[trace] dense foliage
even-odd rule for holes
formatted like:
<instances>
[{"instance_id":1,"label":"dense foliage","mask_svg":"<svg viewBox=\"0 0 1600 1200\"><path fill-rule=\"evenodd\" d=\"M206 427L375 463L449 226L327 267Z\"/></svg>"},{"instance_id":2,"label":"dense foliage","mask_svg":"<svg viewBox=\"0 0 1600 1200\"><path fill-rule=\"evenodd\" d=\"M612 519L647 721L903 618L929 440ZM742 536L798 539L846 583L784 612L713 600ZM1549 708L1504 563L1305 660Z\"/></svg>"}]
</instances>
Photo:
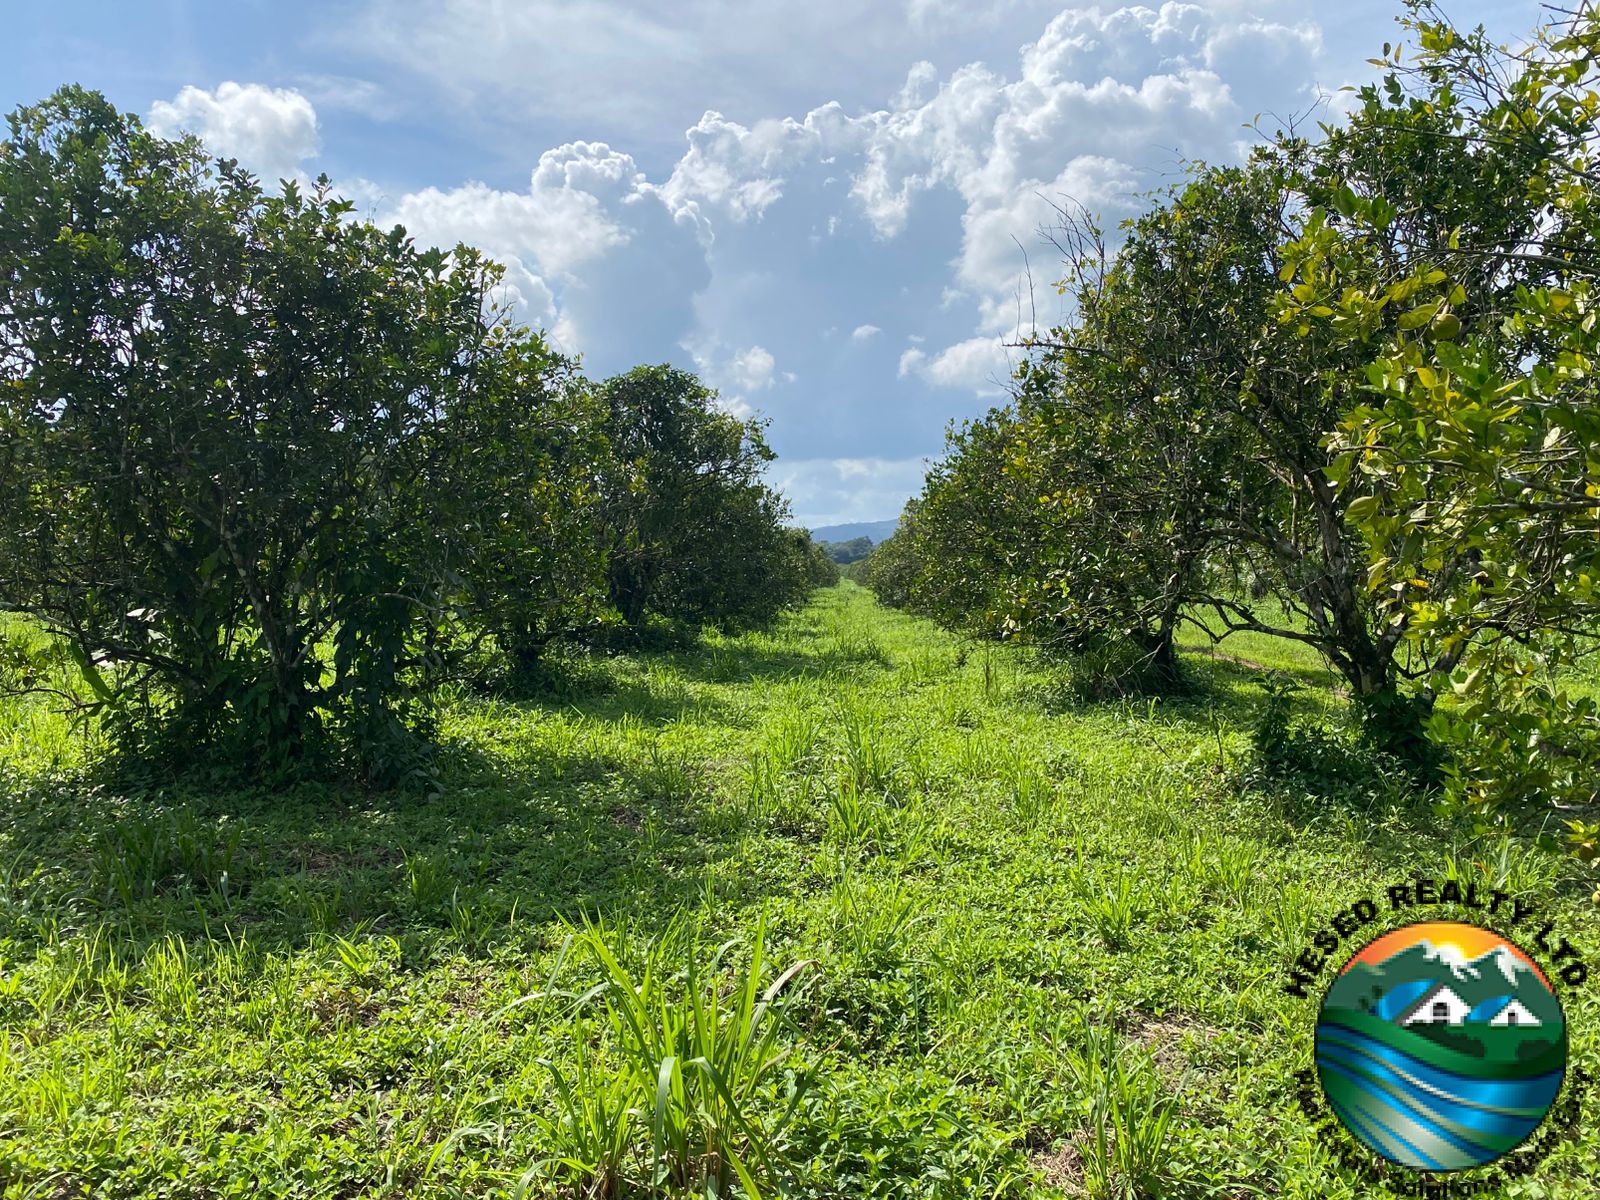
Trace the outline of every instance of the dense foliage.
<instances>
[{"instance_id":1,"label":"dense foliage","mask_svg":"<svg viewBox=\"0 0 1600 1200\"><path fill-rule=\"evenodd\" d=\"M651 613L690 622L766 622L830 575L759 474L771 456L758 427L716 410L714 393L683 372L648 367L596 387L492 301L502 271L471 248L419 249L405 233L354 220L323 178L309 192L290 182L275 196L230 161L211 166L197 141L158 139L95 93L70 88L11 115L0 163L0 607L26 614L60 637L98 699L130 735L154 732L188 752L226 740L251 759L290 759L342 745L375 778L397 778L413 768L430 689L482 644L525 662L551 640L620 617L635 626Z\"/></svg>"},{"instance_id":2,"label":"dense foliage","mask_svg":"<svg viewBox=\"0 0 1600 1200\"><path fill-rule=\"evenodd\" d=\"M828 557L842 566L865 560L873 550L873 541L864 535L842 542L820 542Z\"/></svg>"},{"instance_id":3,"label":"dense foliage","mask_svg":"<svg viewBox=\"0 0 1600 1200\"><path fill-rule=\"evenodd\" d=\"M1123 640L1156 665L1171 662L1175 630L1191 622L1217 638L1244 631L1309 643L1342 675L1371 740L1425 768L1448 750L1451 793L1484 808L1536 794L1578 807L1597 803L1600 713L1559 681L1562 668L1593 646L1600 609L1600 466L1588 376L1596 342L1590 302L1595 243L1593 146L1600 103L1592 63L1600 44L1600 17L1588 9L1544 30L1530 51L1515 56L1454 28L1421 0L1404 21L1415 35L1416 66L1385 46L1382 83L1362 89L1348 118L1313 141L1289 130L1235 169L1197 165L1111 248L1088 215L1064 210L1051 239L1064 254L1073 321L1029 340L1009 405L957 431L893 546L880 547L868 574L880 596L974 633L1073 649ZM1592 849L1600 828L1572 819L1575 838Z\"/></svg>"},{"instance_id":4,"label":"dense foliage","mask_svg":"<svg viewBox=\"0 0 1600 1200\"><path fill-rule=\"evenodd\" d=\"M598 390L611 456L604 476L601 527L607 558L607 584L611 603L629 625L638 628L650 613L697 622L764 624L810 589L809 544L781 531L788 514L785 502L761 481L762 468L775 457L764 439L762 422L737 418L716 407L717 394L687 372L664 365L639 368L604 382Z\"/></svg>"}]
</instances>

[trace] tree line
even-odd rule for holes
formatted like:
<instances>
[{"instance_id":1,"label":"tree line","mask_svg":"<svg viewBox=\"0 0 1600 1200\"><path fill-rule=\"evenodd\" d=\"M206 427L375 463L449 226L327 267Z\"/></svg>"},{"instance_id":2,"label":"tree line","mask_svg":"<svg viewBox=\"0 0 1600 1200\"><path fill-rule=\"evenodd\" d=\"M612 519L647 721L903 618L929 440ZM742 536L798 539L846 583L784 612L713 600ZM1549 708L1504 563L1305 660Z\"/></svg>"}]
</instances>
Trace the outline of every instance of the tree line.
<instances>
[{"instance_id":1,"label":"tree line","mask_svg":"<svg viewBox=\"0 0 1600 1200\"><path fill-rule=\"evenodd\" d=\"M1558 805L1581 852L1594 852L1600 725L1593 699L1570 681L1600 631L1600 426L1592 377L1597 352L1596 295L1600 20L1588 3L1540 28L1524 51L1454 28L1433 4L1417 0L1402 17L1408 44L1383 47L1380 81L1358 89L1346 116L1307 135L1290 123L1236 166L1197 165L1110 240L1087 211L1063 205L1046 235L1061 253L1070 320L1026 338L1007 404L949 433L947 452L894 536L871 556L867 577L881 598L972 633L1088 655L1150 687L1176 681L1175 635L1188 622L1220 637L1246 630L1309 644L1342 676L1373 744L1441 774L1452 796L1486 814L1535 798Z\"/></svg>"},{"instance_id":2,"label":"tree line","mask_svg":"<svg viewBox=\"0 0 1600 1200\"><path fill-rule=\"evenodd\" d=\"M96 93L70 86L12 114L0 155L0 610L23 614L51 633L121 737L198 754L213 746L277 763L340 754L378 781L405 775L425 742L437 686L487 663L529 668L556 639L638 634L653 623L762 625L838 573L761 478L771 452L760 420L732 417L694 374L651 365L596 383L497 300L503 269L471 248L421 249L404 232L356 220L325 177L307 189L287 180L276 195L232 161L212 162L196 138L159 139ZM26 652L14 641L7 652L14 677L36 678Z\"/></svg>"}]
</instances>

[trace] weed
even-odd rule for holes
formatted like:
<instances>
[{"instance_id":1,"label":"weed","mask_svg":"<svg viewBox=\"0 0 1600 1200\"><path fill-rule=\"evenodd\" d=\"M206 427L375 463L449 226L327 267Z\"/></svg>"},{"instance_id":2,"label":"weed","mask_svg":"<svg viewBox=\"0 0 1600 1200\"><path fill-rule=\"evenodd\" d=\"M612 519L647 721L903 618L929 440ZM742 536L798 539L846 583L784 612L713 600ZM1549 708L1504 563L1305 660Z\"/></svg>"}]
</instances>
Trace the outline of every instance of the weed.
<instances>
[{"instance_id":1,"label":"weed","mask_svg":"<svg viewBox=\"0 0 1600 1200\"><path fill-rule=\"evenodd\" d=\"M442 855L408 854L403 862L408 891L419 911L428 912L443 907L448 899L454 896L456 887L454 871L448 859Z\"/></svg>"},{"instance_id":2,"label":"weed","mask_svg":"<svg viewBox=\"0 0 1600 1200\"><path fill-rule=\"evenodd\" d=\"M174 888L196 888L226 899L237 893L243 883L233 872L244 832L237 826L206 829L191 811L154 816L126 818L106 829L97 839L91 871L99 892L128 906Z\"/></svg>"},{"instance_id":3,"label":"weed","mask_svg":"<svg viewBox=\"0 0 1600 1200\"><path fill-rule=\"evenodd\" d=\"M1084 1028L1084 1046L1067 1050L1067 1063L1075 1089L1082 1099L1088 1130L1080 1145L1087 1191L1098 1200L1128 1200L1159 1193L1165 1182L1162 1172L1177 1106L1174 1098L1164 1093L1159 1075L1146 1053L1136 1046L1120 1042L1113 1028L1087 1019Z\"/></svg>"},{"instance_id":4,"label":"weed","mask_svg":"<svg viewBox=\"0 0 1600 1200\"><path fill-rule=\"evenodd\" d=\"M1096 931L1107 948L1114 950L1126 947L1137 919L1139 902L1134 888L1133 875L1122 871L1111 883L1088 889L1082 899L1083 909L1093 922Z\"/></svg>"},{"instance_id":5,"label":"weed","mask_svg":"<svg viewBox=\"0 0 1600 1200\"><path fill-rule=\"evenodd\" d=\"M1020 824L1027 828L1036 825L1051 811L1055 798L1054 790L1036 763L1027 754L1015 753L1003 758L1001 769L1007 803Z\"/></svg>"},{"instance_id":6,"label":"weed","mask_svg":"<svg viewBox=\"0 0 1600 1200\"><path fill-rule=\"evenodd\" d=\"M843 770L845 779L853 790L885 794L895 786L900 772L898 750L891 745L885 732L881 713L858 695L842 697L836 707L836 718L843 745Z\"/></svg>"},{"instance_id":7,"label":"weed","mask_svg":"<svg viewBox=\"0 0 1600 1200\"><path fill-rule=\"evenodd\" d=\"M577 942L601 970L604 979L583 997L600 1003L607 1033L617 1049L633 1088L629 1108L638 1112L649 1136L649 1177L652 1188L690 1189L702 1196L729 1196L736 1183L757 1198L786 1173L776 1146L807 1085L808 1073L796 1064L784 1037L788 1024L778 1003L785 990L810 963L799 961L764 985L766 925L758 923L746 969L734 974L731 992L724 992L721 979L733 941L706 955L696 933L674 925L649 947L637 976L621 963L611 935L598 926L586 926ZM600 1106L598 1117L613 1121L621 1099L601 1081L575 1077L586 1090L593 1081L612 1102ZM593 1107L584 1114L590 1128L608 1134L607 1146L616 1144L613 1125L598 1126ZM779 1085L779 1068L790 1065L789 1078Z\"/></svg>"},{"instance_id":8,"label":"weed","mask_svg":"<svg viewBox=\"0 0 1600 1200\"><path fill-rule=\"evenodd\" d=\"M819 722L812 714L804 710L791 710L784 713L776 723L767 743L767 750L773 769L780 775L798 770L811 761L820 732Z\"/></svg>"},{"instance_id":9,"label":"weed","mask_svg":"<svg viewBox=\"0 0 1600 1200\"><path fill-rule=\"evenodd\" d=\"M875 887L864 883L847 870L833 886L831 893L833 908L833 937L848 958L873 973L885 973L901 966L912 957L909 953L916 927L930 919L897 881Z\"/></svg>"},{"instance_id":10,"label":"weed","mask_svg":"<svg viewBox=\"0 0 1600 1200\"><path fill-rule=\"evenodd\" d=\"M535 1116L546 1155L520 1177L513 1196L524 1197L536 1180L543 1179L583 1196L610 1197L645 1190L648 1174L639 1151L639 1123L643 1113L637 1102L637 1080L617 1063L600 1057L591 1047L599 1033L581 1011L573 1016L571 1032L572 1062L564 1069L545 1057L537 1062L548 1071L556 1088L556 1117Z\"/></svg>"},{"instance_id":11,"label":"weed","mask_svg":"<svg viewBox=\"0 0 1600 1200\"><path fill-rule=\"evenodd\" d=\"M665 804L686 805L697 797L701 788L699 767L687 753L663 746L659 740L651 740L640 773L640 787L643 797L647 800Z\"/></svg>"},{"instance_id":12,"label":"weed","mask_svg":"<svg viewBox=\"0 0 1600 1200\"><path fill-rule=\"evenodd\" d=\"M863 795L851 777L841 779L839 787L828 796L827 822L827 836L830 841L844 849L864 850L874 842L876 830L876 813L871 799Z\"/></svg>"}]
</instances>

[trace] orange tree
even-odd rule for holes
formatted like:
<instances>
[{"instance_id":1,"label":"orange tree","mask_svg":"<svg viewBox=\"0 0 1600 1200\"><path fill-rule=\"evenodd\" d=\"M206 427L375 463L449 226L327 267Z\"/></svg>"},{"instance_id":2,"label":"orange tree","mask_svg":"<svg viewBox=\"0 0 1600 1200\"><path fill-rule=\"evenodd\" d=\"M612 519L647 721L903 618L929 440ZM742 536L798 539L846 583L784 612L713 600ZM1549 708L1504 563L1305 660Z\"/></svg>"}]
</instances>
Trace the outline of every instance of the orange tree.
<instances>
[{"instance_id":1,"label":"orange tree","mask_svg":"<svg viewBox=\"0 0 1600 1200\"><path fill-rule=\"evenodd\" d=\"M470 249L420 250L403 233L354 222L323 180L309 192L289 182L275 197L229 161L212 166L195 140L159 140L96 94L68 87L41 104L12 113L0 160L0 602L61 636L99 699L130 735L151 727L177 735L186 752L225 741L252 758L285 762L341 745L375 778L398 778L410 770L439 633L468 601L505 630L543 619L526 590L545 589L563 606L591 575L570 514L586 507L582 493L541 481L590 471L560 447L576 438L557 359L488 304L499 270Z\"/></svg>"}]
</instances>

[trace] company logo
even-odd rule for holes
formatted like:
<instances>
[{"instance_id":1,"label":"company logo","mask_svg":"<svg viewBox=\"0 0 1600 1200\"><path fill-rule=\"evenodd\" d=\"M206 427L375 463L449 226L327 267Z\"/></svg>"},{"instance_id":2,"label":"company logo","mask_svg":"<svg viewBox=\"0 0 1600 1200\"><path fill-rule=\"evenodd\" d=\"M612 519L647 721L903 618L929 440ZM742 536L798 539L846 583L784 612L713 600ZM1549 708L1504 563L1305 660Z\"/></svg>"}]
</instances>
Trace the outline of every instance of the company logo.
<instances>
[{"instance_id":1,"label":"company logo","mask_svg":"<svg viewBox=\"0 0 1600 1200\"><path fill-rule=\"evenodd\" d=\"M1316 1016L1313 1063L1296 1074L1298 1105L1329 1153L1370 1192L1437 1198L1481 1195L1532 1174L1579 1127L1593 1076L1569 1060L1569 1036L1561 997L1585 985L1590 964L1538 901L1460 881L1418 878L1357 899L1330 917L1292 964L1283 991L1306 1001L1322 993Z\"/></svg>"},{"instance_id":2,"label":"company logo","mask_svg":"<svg viewBox=\"0 0 1600 1200\"><path fill-rule=\"evenodd\" d=\"M1421 922L1399 928L1367 944L1347 962L1322 1001L1316 1032L1316 1068L1326 1101L1344 1128L1376 1152L1401 1166L1430 1171L1459 1171L1492 1163L1526 1141L1544 1120L1560 1092L1567 1066L1567 1030L1561 1006L1541 970L1523 950L1489 930L1456 922Z\"/></svg>"}]
</instances>

